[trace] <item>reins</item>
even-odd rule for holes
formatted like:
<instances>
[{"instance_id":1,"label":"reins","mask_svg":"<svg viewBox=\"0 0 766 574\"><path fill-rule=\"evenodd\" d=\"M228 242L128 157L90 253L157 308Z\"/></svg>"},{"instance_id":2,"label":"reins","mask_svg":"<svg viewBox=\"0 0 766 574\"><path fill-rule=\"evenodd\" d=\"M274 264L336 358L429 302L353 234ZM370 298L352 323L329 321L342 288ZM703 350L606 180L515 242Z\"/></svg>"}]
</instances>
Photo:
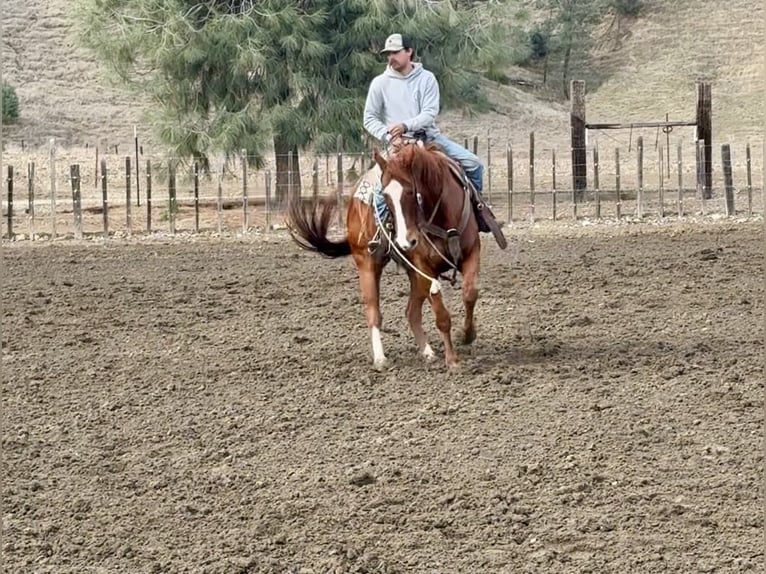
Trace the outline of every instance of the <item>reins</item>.
<instances>
[{"instance_id":1,"label":"reins","mask_svg":"<svg viewBox=\"0 0 766 574\"><path fill-rule=\"evenodd\" d=\"M412 270L431 282L431 286L429 290L430 294L435 295L441 291L441 286L437 278L431 277L416 267L405 255L400 249L390 235L383 224L376 209L375 212L375 217L378 228L381 233L386 239L387 243L399 257L399 259L409 266ZM376 190L372 193L376 194L381 193Z\"/></svg>"},{"instance_id":2,"label":"reins","mask_svg":"<svg viewBox=\"0 0 766 574\"><path fill-rule=\"evenodd\" d=\"M457 280L458 266L462 257L461 236L467 225L471 214L470 190L462 186L464 192L462 212L458 226L445 229L435 224L434 220L443 202L443 187L429 217L425 215L423 197L419 189L419 183L416 178L412 177L414 190L417 202L418 216L417 226L422 236L439 256L452 270L452 277L442 275L438 278L432 277L417 268L397 245L386 228L377 209L374 209L376 224L380 233L385 237L389 250L393 250L398 259L424 278L431 282L430 294L437 294L440 290L439 278L447 279L453 287ZM437 237L445 241L449 257L436 246L432 237ZM376 195L382 193L377 189L372 192Z\"/></svg>"},{"instance_id":3,"label":"reins","mask_svg":"<svg viewBox=\"0 0 766 574\"><path fill-rule=\"evenodd\" d=\"M430 217L426 218L424 210L422 194L418 190L418 181L413 177L413 184L418 207L418 227L422 235L433 249L453 270L452 277L448 279L453 287L456 282L458 267L462 254L462 249L460 243L461 236L469 220L471 212L469 190L464 187L463 207L460 221L457 228L452 227L445 229L433 223L442 203L444 190L442 190L432 210ZM434 236L445 240L451 260L435 245L430 236Z\"/></svg>"}]
</instances>

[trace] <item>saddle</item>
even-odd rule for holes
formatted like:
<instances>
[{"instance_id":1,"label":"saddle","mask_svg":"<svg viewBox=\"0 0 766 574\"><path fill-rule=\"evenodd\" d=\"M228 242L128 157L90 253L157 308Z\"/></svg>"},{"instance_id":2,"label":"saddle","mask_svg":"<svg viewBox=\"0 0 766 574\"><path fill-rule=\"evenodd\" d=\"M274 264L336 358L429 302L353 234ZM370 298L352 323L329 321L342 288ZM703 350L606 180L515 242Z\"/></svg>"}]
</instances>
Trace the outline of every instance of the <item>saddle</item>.
<instances>
[{"instance_id":1,"label":"saddle","mask_svg":"<svg viewBox=\"0 0 766 574\"><path fill-rule=\"evenodd\" d=\"M489 206L485 203L459 163L453 159L448 157L454 175L465 189L469 191L474 213L480 232L487 233L492 233L499 247L504 250L507 246L507 241L503 233L501 228Z\"/></svg>"}]
</instances>

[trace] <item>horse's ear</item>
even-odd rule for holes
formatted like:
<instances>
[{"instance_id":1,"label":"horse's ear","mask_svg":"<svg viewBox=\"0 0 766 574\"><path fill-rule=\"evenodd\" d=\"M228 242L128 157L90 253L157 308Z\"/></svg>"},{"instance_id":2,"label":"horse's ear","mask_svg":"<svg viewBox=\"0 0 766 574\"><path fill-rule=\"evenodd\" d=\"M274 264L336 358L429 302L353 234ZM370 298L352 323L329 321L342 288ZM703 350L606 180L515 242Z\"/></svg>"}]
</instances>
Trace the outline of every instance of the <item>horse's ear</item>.
<instances>
[{"instance_id":1,"label":"horse's ear","mask_svg":"<svg viewBox=\"0 0 766 574\"><path fill-rule=\"evenodd\" d=\"M377 147L374 147L373 152L373 156L375 161L381 169L383 171L385 171L387 165L387 161L382 155Z\"/></svg>"}]
</instances>

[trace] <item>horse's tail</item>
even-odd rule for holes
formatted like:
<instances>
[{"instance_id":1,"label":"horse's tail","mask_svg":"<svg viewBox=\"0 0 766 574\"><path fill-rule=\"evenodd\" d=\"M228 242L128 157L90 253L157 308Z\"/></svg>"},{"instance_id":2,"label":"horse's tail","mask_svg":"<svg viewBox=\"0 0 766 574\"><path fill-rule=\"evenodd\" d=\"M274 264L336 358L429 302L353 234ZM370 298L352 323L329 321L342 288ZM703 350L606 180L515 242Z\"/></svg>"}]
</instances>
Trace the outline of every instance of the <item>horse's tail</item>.
<instances>
[{"instance_id":1,"label":"horse's tail","mask_svg":"<svg viewBox=\"0 0 766 574\"><path fill-rule=\"evenodd\" d=\"M334 241L327 238L328 229L336 209L336 201L332 199L326 199L304 203L299 197L289 201L289 208L287 222L288 229L294 241L303 249L316 252L328 258L337 258L351 255L351 247L347 237L340 241Z\"/></svg>"}]
</instances>

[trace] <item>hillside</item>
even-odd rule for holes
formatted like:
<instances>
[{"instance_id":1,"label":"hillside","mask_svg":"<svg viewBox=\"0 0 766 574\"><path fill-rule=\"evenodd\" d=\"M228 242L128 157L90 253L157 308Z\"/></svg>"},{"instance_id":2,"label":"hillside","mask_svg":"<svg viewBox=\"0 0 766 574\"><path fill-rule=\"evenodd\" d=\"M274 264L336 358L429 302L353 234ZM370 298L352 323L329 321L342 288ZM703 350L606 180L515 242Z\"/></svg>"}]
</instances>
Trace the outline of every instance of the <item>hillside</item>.
<instances>
[{"instance_id":1,"label":"hillside","mask_svg":"<svg viewBox=\"0 0 766 574\"><path fill-rule=\"evenodd\" d=\"M78 47L68 17L69 2L65 0L5 0L2 6L2 56L3 78L15 85L19 97L22 117L18 125L3 126L4 138L10 144L19 144L22 139L31 146L46 143L51 136L65 144L76 145L85 144L106 146L132 141L133 125L140 122L142 110L146 103L134 101L117 90L109 87L98 64L88 52Z\"/></svg>"},{"instance_id":2,"label":"hillside","mask_svg":"<svg viewBox=\"0 0 766 574\"><path fill-rule=\"evenodd\" d=\"M695 81L699 78L712 81L714 135L718 141L761 141L763 121L764 19L763 3L744 0L721 2L710 0L648 0L640 18L620 23L619 30L613 21L605 21L590 60L574 62L575 74L586 82L588 121L643 121L664 119L666 112L671 119L693 119L696 100ZM141 113L148 103L136 100L107 85L99 65L86 51L77 47L68 18L68 0L6 0L2 7L2 55L3 77L16 85L22 108L22 118L17 126L4 126L4 138L8 146L44 144L52 136L69 145L110 145L131 143L135 123L143 140L150 141L151 129L142 125ZM552 89L541 87L541 75L520 69L510 73L532 82L533 87L490 85L495 112L468 119L452 111L442 115L441 127L457 138L491 135L494 141L510 141L517 146L527 145L529 131L535 131L540 147L566 148L568 136L568 103ZM627 142L627 133L593 134ZM692 129L677 133L677 137L692 138Z\"/></svg>"}]
</instances>

